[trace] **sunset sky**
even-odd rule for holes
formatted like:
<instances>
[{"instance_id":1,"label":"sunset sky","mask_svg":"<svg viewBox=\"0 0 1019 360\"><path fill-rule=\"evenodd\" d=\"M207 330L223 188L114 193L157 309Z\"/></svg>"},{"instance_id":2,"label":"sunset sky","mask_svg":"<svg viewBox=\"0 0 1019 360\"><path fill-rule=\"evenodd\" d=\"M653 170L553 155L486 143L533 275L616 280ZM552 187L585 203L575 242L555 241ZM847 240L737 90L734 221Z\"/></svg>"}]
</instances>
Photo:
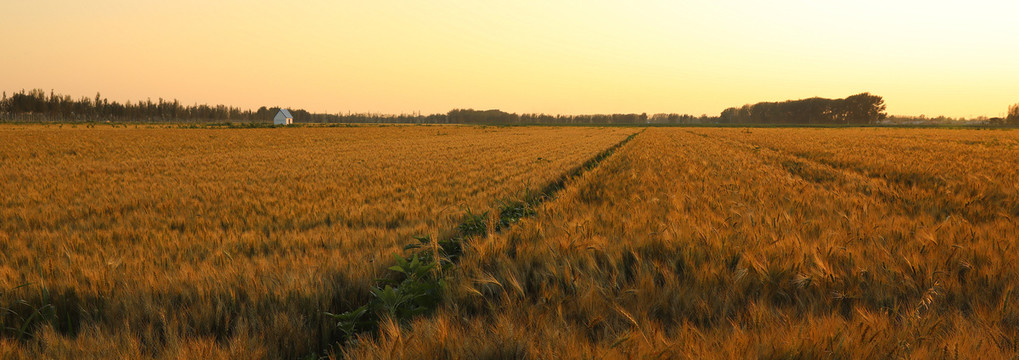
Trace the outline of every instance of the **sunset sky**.
<instances>
[{"instance_id":1,"label":"sunset sky","mask_svg":"<svg viewBox=\"0 0 1019 360\"><path fill-rule=\"evenodd\" d=\"M111 100L178 99L185 103L225 104L247 108L276 105L318 112L443 113L453 108L498 109L511 112L567 114L657 112L717 115L723 108L750 103L814 97L842 97L866 91L885 97L891 115L1002 116L1019 95L1019 1L963 1L583 1L469 0L397 1L243 1L35 0L0 2L0 89L8 92L36 88L72 95L94 97L97 91Z\"/></svg>"}]
</instances>

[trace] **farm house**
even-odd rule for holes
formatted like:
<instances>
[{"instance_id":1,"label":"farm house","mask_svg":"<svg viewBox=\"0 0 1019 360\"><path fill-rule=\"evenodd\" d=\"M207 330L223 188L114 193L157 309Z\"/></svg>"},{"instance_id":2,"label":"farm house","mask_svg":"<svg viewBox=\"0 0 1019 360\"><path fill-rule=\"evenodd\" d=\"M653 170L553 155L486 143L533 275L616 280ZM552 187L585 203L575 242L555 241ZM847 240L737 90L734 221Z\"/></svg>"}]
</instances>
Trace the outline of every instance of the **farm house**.
<instances>
[{"instance_id":1,"label":"farm house","mask_svg":"<svg viewBox=\"0 0 1019 360\"><path fill-rule=\"evenodd\" d=\"M293 117L290 112L286 109L279 109L275 116L273 121L274 125L289 125L293 123Z\"/></svg>"}]
</instances>

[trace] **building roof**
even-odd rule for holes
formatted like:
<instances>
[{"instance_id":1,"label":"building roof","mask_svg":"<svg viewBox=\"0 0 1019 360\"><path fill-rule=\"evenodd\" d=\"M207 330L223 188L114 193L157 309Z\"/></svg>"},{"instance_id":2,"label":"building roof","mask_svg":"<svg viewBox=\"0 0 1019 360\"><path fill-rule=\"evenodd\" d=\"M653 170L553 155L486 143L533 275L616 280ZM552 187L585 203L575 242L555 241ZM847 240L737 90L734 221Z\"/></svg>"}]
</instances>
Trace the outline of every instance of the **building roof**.
<instances>
[{"instance_id":1,"label":"building roof","mask_svg":"<svg viewBox=\"0 0 1019 360\"><path fill-rule=\"evenodd\" d=\"M293 117L290 112L286 109L281 109L283 108L279 109L277 114L283 113L282 114L287 118L293 118Z\"/></svg>"}]
</instances>

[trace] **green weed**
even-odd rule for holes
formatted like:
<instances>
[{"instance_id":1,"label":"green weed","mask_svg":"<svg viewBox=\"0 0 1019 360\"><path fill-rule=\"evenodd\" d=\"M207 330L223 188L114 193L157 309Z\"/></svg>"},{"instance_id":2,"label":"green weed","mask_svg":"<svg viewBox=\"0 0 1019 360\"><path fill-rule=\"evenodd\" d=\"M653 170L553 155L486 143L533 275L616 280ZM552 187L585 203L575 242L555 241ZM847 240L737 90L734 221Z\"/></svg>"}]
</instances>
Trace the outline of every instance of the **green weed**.
<instances>
[{"instance_id":1,"label":"green weed","mask_svg":"<svg viewBox=\"0 0 1019 360\"><path fill-rule=\"evenodd\" d=\"M44 287L40 287L40 297L42 305L35 305L24 299L11 300L9 304L5 296L19 289L31 286L26 283L5 292L0 292L0 337L10 338L19 341L24 341L32 338L33 331L39 325L55 319L55 307L50 304L48 290Z\"/></svg>"}]
</instances>

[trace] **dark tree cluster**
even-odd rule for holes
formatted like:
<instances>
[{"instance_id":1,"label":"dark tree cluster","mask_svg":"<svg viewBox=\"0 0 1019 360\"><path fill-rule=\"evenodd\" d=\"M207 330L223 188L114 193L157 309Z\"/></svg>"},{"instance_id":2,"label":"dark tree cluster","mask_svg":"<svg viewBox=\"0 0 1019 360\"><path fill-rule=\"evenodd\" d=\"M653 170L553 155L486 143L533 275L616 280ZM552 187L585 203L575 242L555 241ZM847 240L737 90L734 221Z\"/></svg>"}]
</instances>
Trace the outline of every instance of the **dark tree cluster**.
<instances>
[{"instance_id":1,"label":"dark tree cluster","mask_svg":"<svg viewBox=\"0 0 1019 360\"><path fill-rule=\"evenodd\" d=\"M1019 103L1012 105L1009 108L1005 121L1006 124L1014 126L1019 126Z\"/></svg>"},{"instance_id":2,"label":"dark tree cluster","mask_svg":"<svg viewBox=\"0 0 1019 360\"><path fill-rule=\"evenodd\" d=\"M486 110L460 109L455 109L450 111L446 114L447 122L451 123L470 124L510 124L519 123L520 117L516 114L509 113L498 110Z\"/></svg>"},{"instance_id":3,"label":"dark tree cluster","mask_svg":"<svg viewBox=\"0 0 1019 360\"><path fill-rule=\"evenodd\" d=\"M0 114L4 119L38 121L151 121L155 122L170 121L253 121L256 117L248 110L222 105L211 106L198 104L187 106L180 104L177 100L167 101L161 98L154 102L150 99L135 103L127 102L123 104L103 98L98 92L94 98L83 97L74 99L67 95L59 95L51 92L47 95L42 89L35 89L27 92L23 90L8 97L5 91L0 102Z\"/></svg>"},{"instance_id":4,"label":"dark tree cluster","mask_svg":"<svg viewBox=\"0 0 1019 360\"><path fill-rule=\"evenodd\" d=\"M837 125L856 124L872 124L883 119L887 116L885 112L886 107L882 97L866 93L862 93L842 99L813 98L780 102L763 102L751 105L745 105L739 108L728 108L721 113L719 122L730 124L833 124Z\"/></svg>"}]
</instances>

